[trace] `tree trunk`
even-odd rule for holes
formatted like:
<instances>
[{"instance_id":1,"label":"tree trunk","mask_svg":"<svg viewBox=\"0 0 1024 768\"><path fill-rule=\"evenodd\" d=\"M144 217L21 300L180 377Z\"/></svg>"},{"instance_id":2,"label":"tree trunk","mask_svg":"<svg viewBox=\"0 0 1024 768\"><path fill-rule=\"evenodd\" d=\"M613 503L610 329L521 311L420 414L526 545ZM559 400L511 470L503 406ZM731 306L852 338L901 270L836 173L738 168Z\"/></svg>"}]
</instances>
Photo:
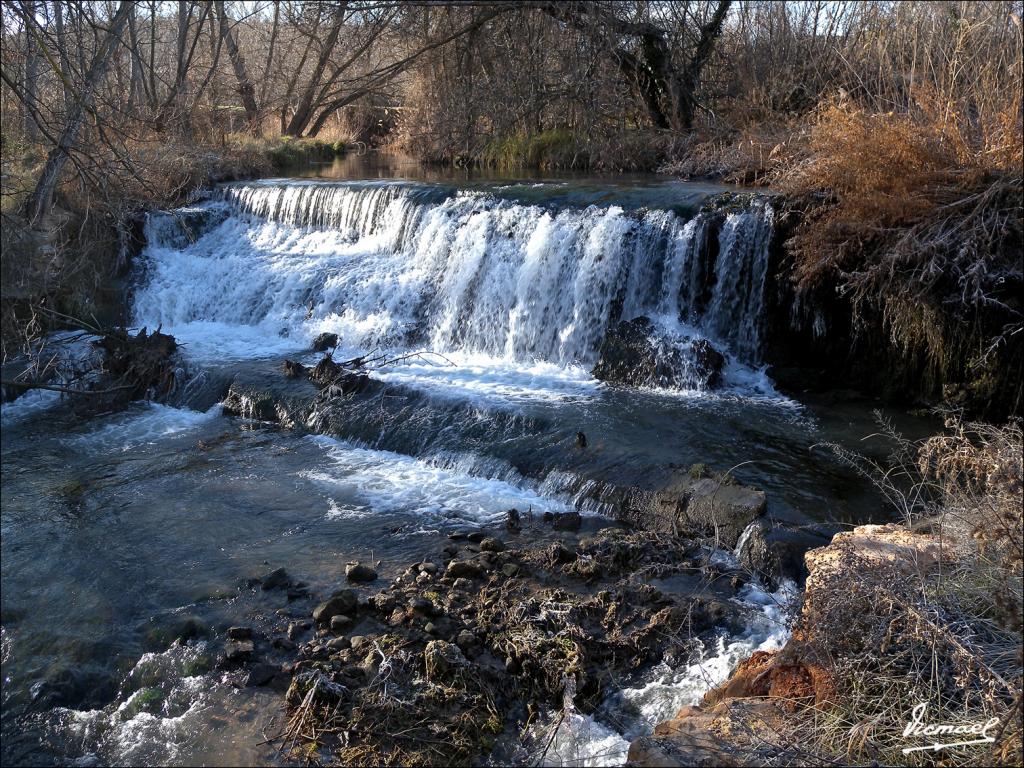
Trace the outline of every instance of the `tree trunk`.
<instances>
[{"instance_id":1,"label":"tree trunk","mask_svg":"<svg viewBox=\"0 0 1024 768\"><path fill-rule=\"evenodd\" d=\"M334 8L332 24L313 71L293 116L285 131L287 135L296 137L301 136L313 116L315 105L314 98L331 55L337 42L344 17L344 5Z\"/></svg>"},{"instance_id":2,"label":"tree trunk","mask_svg":"<svg viewBox=\"0 0 1024 768\"><path fill-rule=\"evenodd\" d=\"M36 187L27 202L27 217L31 225L39 223L49 212L52 206L54 192L61 172L95 98L97 89L104 79L115 48L122 34L133 5L132 0L122 0L110 24L105 37L87 74L79 97L67 116L65 126L55 147L50 151Z\"/></svg>"},{"instance_id":3,"label":"tree trunk","mask_svg":"<svg viewBox=\"0 0 1024 768\"><path fill-rule=\"evenodd\" d=\"M702 71L713 51L715 43L721 32L725 18L733 0L720 0L712 17L700 30L700 38L696 49L681 77L673 89L674 100L673 109L677 130L688 132L692 130L697 103L696 96Z\"/></svg>"},{"instance_id":4,"label":"tree trunk","mask_svg":"<svg viewBox=\"0 0 1024 768\"><path fill-rule=\"evenodd\" d=\"M61 6L61 2L58 0L53 3L53 14L62 81L62 89L65 114L71 109L73 102L73 95L69 86L71 79L71 69L63 17L63 10Z\"/></svg>"},{"instance_id":5,"label":"tree trunk","mask_svg":"<svg viewBox=\"0 0 1024 768\"><path fill-rule=\"evenodd\" d=\"M219 19L220 33L223 39L238 82L238 89L246 116L250 132L255 135L259 133L259 118L254 87L248 76L244 58L238 47L232 30L229 26L223 0L215 0L215 7Z\"/></svg>"},{"instance_id":6,"label":"tree trunk","mask_svg":"<svg viewBox=\"0 0 1024 768\"><path fill-rule=\"evenodd\" d=\"M36 34L32 27L35 23L36 4L34 0L26 0L22 6L22 12L24 19L26 45L25 52L25 82L24 91L29 107L24 113L23 120L23 127L25 135L31 140L36 141L39 136L39 129L35 116L38 110L38 65L39 55Z\"/></svg>"}]
</instances>

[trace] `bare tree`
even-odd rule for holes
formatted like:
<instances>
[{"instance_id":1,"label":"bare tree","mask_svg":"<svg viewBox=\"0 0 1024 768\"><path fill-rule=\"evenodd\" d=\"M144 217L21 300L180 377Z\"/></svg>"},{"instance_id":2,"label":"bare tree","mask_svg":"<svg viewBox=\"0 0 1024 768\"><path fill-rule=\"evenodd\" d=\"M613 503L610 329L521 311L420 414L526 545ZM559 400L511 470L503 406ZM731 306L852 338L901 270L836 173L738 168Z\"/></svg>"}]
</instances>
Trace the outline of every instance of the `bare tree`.
<instances>
[{"instance_id":1,"label":"bare tree","mask_svg":"<svg viewBox=\"0 0 1024 768\"><path fill-rule=\"evenodd\" d=\"M71 150L85 121L87 113L91 110L97 89L104 79L114 51L120 41L133 5L132 0L122 0L107 29L102 43L86 75L81 92L68 114L65 125L56 144L50 152L35 188L27 202L27 217L30 223L37 224L44 219L52 207L54 191L62 170L69 158ZM26 17L26 24L33 23Z\"/></svg>"}]
</instances>

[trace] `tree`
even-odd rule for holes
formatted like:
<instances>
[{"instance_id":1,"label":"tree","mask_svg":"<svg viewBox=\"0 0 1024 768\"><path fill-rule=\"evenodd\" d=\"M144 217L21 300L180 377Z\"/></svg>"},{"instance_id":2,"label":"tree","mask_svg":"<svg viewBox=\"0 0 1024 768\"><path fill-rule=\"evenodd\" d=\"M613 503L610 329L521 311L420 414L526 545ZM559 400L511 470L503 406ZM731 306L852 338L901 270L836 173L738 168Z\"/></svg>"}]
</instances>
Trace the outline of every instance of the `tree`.
<instances>
[{"instance_id":1,"label":"tree","mask_svg":"<svg viewBox=\"0 0 1024 768\"><path fill-rule=\"evenodd\" d=\"M62 170L69 158L71 150L85 121L87 113L91 110L98 88L106 74L115 49L120 41L133 5L132 0L122 0L107 29L102 43L87 73L81 92L68 112L65 125L56 144L50 152L35 188L27 202L27 218L31 224L36 225L44 219L52 207L54 192ZM34 24L34 20L25 18L26 25Z\"/></svg>"}]
</instances>

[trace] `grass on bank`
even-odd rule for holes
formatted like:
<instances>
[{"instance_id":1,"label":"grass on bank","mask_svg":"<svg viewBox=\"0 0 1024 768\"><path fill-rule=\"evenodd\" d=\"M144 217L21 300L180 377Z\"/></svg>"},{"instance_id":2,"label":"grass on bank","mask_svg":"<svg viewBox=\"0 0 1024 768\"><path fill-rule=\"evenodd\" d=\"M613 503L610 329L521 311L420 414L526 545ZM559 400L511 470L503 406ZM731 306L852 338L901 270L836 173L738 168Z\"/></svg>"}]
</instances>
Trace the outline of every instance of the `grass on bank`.
<instances>
[{"instance_id":1,"label":"grass on bank","mask_svg":"<svg viewBox=\"0 0 1024 768\"><path fill-rule=\"evenodd\" d=\"M1022 693L1024 689L1024 647L1021 634L1024 599L1022 500L1022 432L1017 422L1002 428L950 419L947 432L913 445L898 438L897 470L880 474L837 446L837 453L869 471L885 495L904 513L906 527L938 536L947 551L939 568L903 578L885 578L876 567L838 576L843 582L833 587L848 598L839 605L825 606L814 622L814 649L824 661L836 689L828 706L803 710L793 737L826 762L902 765L987 765L1020 765L1022 761ZM976 723L998 718L999 724L988 731L995 743L931 752L902 753L903 748L925 744L928 739L904 737L903 732L915 706L927 704L925 723Z\"/></svg>"}]
</instances>

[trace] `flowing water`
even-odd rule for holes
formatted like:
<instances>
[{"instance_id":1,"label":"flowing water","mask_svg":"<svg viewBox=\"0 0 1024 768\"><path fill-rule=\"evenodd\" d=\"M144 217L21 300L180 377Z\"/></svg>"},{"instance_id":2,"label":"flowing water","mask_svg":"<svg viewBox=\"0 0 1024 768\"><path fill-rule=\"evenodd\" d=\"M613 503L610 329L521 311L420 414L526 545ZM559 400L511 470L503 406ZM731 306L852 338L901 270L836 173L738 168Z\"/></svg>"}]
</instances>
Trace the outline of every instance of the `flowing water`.
<instances>
[{"instance_id":1,"label":"flowing water","mask_svg":"<svg viewBox=\"0 0 1024 768\"><path fill-rule=\"evenodd\" d=\"M73 418L55 393L29 393L3 410L3 763L162 763L251 764L278 760L267 740L280 726L280 693L242 686L238 674L216 670L211 661L228 625L268 625L288 619L287 598L254 588L252 580L281 565L316 591L335 587L349 559L378 560L385 578L437 546L453 528L493 525L512 507L540 512L582 508L592 529L608 524L599 497L586 491L595 480L630 482L701 461L767 491L772 516L836 527L885 515L870 487L814 445L831 439L850 445L875 430L867 407L816 408L778 394L762 367L765 285L773 214L770 201L757 198L721 216L698 212L713 188L654 179L582 180L335 180L294 178L225 185L186 209L150 215L132 295L134 323L174 334L183 346L182 385L176 399L82 422ZM548 762L622 763L625 742L698 697L746 652L778 645L786 636L780 610L794 588L771 595L755 585L742 597L752 616L745 634L723 636L698 663L634 680L592 718L573 713L552 743ZM280 386L283 357L313 362L309 343L323 331L340 335L338 358L378 350L403 358L373 374L388 384L389 398L357 406L324 436L226 415L217 403L230 379ZM629 390L604 386L589 375L609 326L642 315L652 319L662 341L688 359L694 339L707 339L727 357L723 384L711 391L697 375L672 390ZM579 431L587 435L587 451L572 449Z\"/></svg>"}]
</instances>

